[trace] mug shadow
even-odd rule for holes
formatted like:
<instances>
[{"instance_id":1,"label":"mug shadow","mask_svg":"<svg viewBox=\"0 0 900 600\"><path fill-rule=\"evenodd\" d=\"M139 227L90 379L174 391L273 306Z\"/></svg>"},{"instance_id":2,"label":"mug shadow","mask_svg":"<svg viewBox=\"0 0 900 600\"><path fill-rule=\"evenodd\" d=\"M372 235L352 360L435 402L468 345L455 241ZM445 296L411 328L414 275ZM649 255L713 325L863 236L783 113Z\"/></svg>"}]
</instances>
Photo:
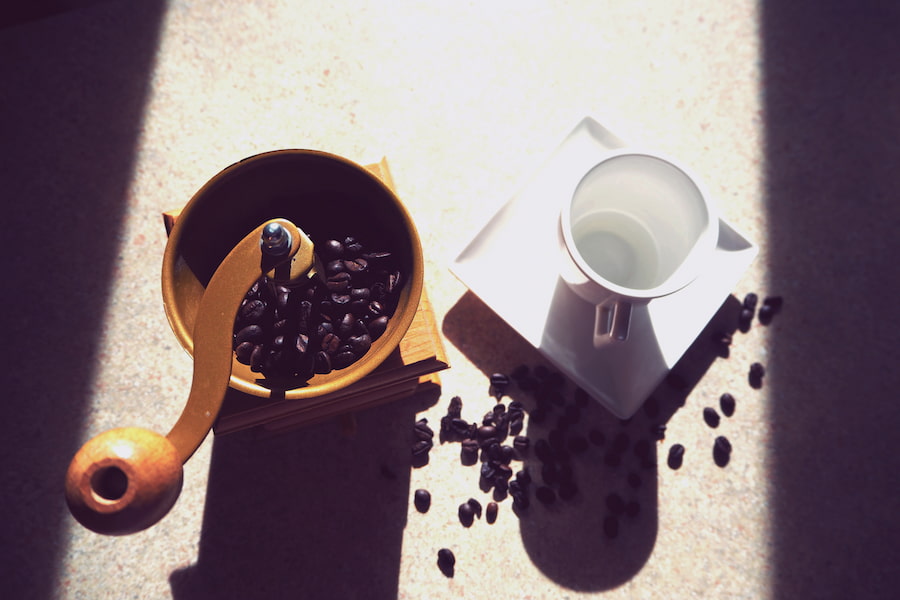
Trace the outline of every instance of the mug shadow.
<instances>
[{"instance_id":1,"label":"mug shadow","mask_svg":"<svg viewBox=\"0 0 900 600\"><path fill-rule=\"evenodd\" d=\"M214 438L205 510L197 564L172 572L169 579L174 599L277 598L283 597L388 599L397 597L402 539L409 504L410 452L415 414L434 402L435 389L426 393L356 414L356 428L348 434L333 420L275 436L248 430Z\"/></svg>"},{"instance_id":2,"label":"mug shadow","mask_svg":"<svg viewBox=\"0 0 900 600\"><path fill-rule=\"evenodd\" d=\"M664 427L717 357L724 357L723 347L715 341L724 333L734 333L741 303L731 295L666 378L652 393L641 409L629 420L620 420L596 402L588 402L574 384L547 374L555 372L543 356L471 292L466 292L450 310L443 323L443 334L487 376L495 372L511 373L523 365L529 365L529 376L516 379L507 394L510 400L522 402L528 418L524 434L529 440L529 450L524 453L523 465L531 477L528 508L513 508L518 516L522 542L535 567L557 584L578 591L600 591L615 588L629 581L643 568L652 553L658 530L658 504L656 440L664 435ZM537 500L537 489L543 487L552 491L553 502ZM575 485L564 491L559 484L559 475L565 471ZM557 448L547 458L546 447ZM491 343L474 343L474 337Z\"/></svg>"}]
</instances>

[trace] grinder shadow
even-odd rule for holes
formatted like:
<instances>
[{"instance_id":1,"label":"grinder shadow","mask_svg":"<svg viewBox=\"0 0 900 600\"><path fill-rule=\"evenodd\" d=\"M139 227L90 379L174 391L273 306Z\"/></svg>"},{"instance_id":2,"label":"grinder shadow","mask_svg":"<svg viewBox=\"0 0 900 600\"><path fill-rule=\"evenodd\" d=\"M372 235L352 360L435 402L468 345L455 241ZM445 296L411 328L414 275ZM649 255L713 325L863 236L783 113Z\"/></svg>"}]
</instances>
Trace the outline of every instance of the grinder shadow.
<instances>
[{"instance_id":1,"label":"grinder shadow","mask_svg":"<svg viewBox=\"0 0 900 600\"><path fill-rule=\"evenodd\" d=\"M412 424L428 398L417 396L356 414L356 430L351 434L342 433L333 420L274 437L265 437L250 430L214 438L198 563L172 573L169 579L174 599L215 598L278 598L282 597L387 599L397 597L402 536L408 510L410 453Z\"/></svg>"},{"instance_id":2,"label":"grinder shadow","mask_svg":"<svg viewBox=\"0 0 900 600\"><path fill-rule=\"evenodd\" d=\"M718 333L733 333L741 303L730 296L664 382L651 395L651 400L628 421L620 420L593 401L585 402L573 384L543 375L553 370L540 354L472 293L467 291L449 311L442 327L445 335L487 376L495 372L511 373L520 365L531 366L529 378L516 380L507 393L511 400L522 402L528 417L524 434L529 440L529 450L524 453L523 466L532 478L526 509L514 508L519 519L522 542L535 567L561 586L580 591L599 591L617 587L633 578L648 560L655 544L658 526L656 441L660 429L683 404L694 386L724 349L714 341ZM554 491L552 504L538 500L535 491L542 486ZM559 475L569 471L576 491L561 489ZM561 448L547 459L546 446ZM478 344L473 332L489 343Z\"/></svg>"}]
</instances>

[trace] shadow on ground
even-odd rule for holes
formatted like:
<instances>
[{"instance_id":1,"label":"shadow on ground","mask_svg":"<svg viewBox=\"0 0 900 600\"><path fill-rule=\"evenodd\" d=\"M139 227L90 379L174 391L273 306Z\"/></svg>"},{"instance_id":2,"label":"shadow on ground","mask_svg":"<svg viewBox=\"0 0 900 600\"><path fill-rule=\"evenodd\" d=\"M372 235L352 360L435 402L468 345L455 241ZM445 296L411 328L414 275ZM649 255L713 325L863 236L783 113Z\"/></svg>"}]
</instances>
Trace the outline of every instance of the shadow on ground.
<instances>
[{"instance_id":1,"label":"shadow on ground","mask_svg":"<svg viewBox=\"0 0 900 600\"><path fill-rule=\"evenodd\" d=\"M773 436L773 591L776 598L895 598L900 585L900 514L898 507L900 457L895 442L900 426L900 404L895 400L900 383L900 317L895 305L898 288L897 241L900 146L900 5L890 2L763 2L761 30L764 56L770 291L785 296L784 312L773 321L768 382L772 404Z\"/></svg>"},{"instance_id":2,"label":"shadow on ground","mask_svg":"<svg viewBox=\"0 0 900 600\"><path fill-rule=\"evenodd\" d=\"M4 382L4 428L0 451L5 482L0 497L5 512L0 527L0 578L6 598L51 598L61 554L65 548L65 525L70 522L63 498L64 472L79 443L81 424L88 409L108 286L114 273L122 221L165 2L111 3L94 11L96 20L80 19L81 27L69 27L67 18L39 18L53 12L29 12L30 18L16 21L16 9L2 23L9 26L0 30L0 80L4 81L0 104L3 157L0 181L4 202L2 267L8 307L2 311Z\"/></svg>"},{"instance_id":3,"label":"shadow on ground","mask_svg":"<svg viewBox=\"0 0 900 600\"><path fill-rule=\"evenodd\" d=\"M532 477L528 509L517 510L523 544L536 568L558 584L579 591L599 591L618 587L635 577L652 554L658 528L656 439L665 433L659 430L684 403L687 396L717 358L723 356L724 348L715 341L723 333L733 333L741 304L730 296L698 338L640 411L627 421L617 419L596 402L581 402L574 386L567 381L555 382L543 373L554 371L538 352L473 294L467 291L449 311L443 323L443 334L487 376L496 372L512 373L519 365L528 365L530 375L509 388L509 400L522 402L528 416L524 434L529 440L529 448L521 465ZM564 491L559 479L561 472L571 472L576 492ZM553 503L541 502L536 496L539 486L553 491ZM554 449L549 459L537 447L544 442ZM510 497L501 497L500 501L513 505Z\"/></svg>"}]
</instances>

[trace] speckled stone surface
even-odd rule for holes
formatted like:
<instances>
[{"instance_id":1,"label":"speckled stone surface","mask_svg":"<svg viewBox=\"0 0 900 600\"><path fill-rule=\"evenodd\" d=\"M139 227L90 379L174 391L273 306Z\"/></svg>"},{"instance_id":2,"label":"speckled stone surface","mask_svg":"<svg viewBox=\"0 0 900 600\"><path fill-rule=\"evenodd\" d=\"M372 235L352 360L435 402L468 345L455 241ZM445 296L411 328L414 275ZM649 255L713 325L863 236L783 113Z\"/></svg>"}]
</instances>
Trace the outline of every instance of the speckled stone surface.
<instances>
[{"instance_id":1,"label":"speckled stone surface","mask_svg":"<svg viewBox=\"0 0 900 600\"><path fill-rule=\"evenodd\" d=\"M892 3L771 2L227 2L100 2L0 29L0 130L6 308L2 313L5 380L0 595L11 598L890 598L900 586L898 409L897 210L900 116L898 10ZM66 510L61 487L68 460L84 441L106 429L132 424L165 433L179 415L190 385L191 363L165 322L159 280L165 237L160 214L183 203L216 172L242 158L268 149L319 148L365 164L387 156L397 187L420 231L426 256L426 282L452 367L442 375L442 393L359 413L353 437L331 421L269 440L246 434L208 439L186 466L184 490L171 513L152 529L123 539L97 536L77 526ZM492 407L487 375L543 358L451 275L447 266L488 217L519 189L579 120L589 114L625 139L674 154L703 176L726 218L760 246L760 254L719 314L724 319L746 292L783 295L784 309L771 324L736 333L727 359L700 342L683 364L689 390L660 389L660 412L621 424L596 405L584 411L579 428L645 437L651 424L666 423L665 439L653 447L659 467L640 470L641 487L627 486L628 466L608 468L599 447L572 459L580 493L547 509L537 502L517 517L506 498L495 524L460 525L456 507L470 497L490 500L478 487L478 466L461 467L457 443L436 444L423 468L409 466L411 425L423 416L436 429L452 395L464 399L463 417L475 422ZM605 497L614 490L641 502L640 515L622 519L616 540L604 535ZM737 397L737 412L712 430L701 416L726 390ZM715 466L711 444L725 434L735 448L726 468ZM448 579L435 564L442 546L456 553L455 574ZM432 491L432 509L420 515L410 501L417 487ZM761 390L748 386L747 369L758 360L768 369ZM682 468L672 471L664 459L675 442L687 447ZM525 433L537 440L552 426L526 422ZM533 396L513 387L509 396L534 409ZM525 461L540 480L534 457Z\"/></svg>"}]
</instances>

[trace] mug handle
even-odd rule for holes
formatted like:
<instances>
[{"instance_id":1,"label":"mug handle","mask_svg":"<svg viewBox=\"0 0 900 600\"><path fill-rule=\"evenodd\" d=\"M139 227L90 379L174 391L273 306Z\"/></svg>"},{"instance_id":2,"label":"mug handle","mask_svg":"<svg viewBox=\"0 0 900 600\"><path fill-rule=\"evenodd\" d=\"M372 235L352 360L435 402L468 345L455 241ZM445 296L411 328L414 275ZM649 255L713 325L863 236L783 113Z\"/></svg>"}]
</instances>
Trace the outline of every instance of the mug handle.
<instances>
[{"instance_id":1,"label":"mug handle","mask_svg":"<svg viewBox=\"0 0 900 600\"><path fill-rule=\"evenodd\" d=\"M628 340L632 310L632 303L626 300L618 299L596 305L594 336L594 347L599 347L611 341L620 342Z\"/></svg>"}]
</instances>

